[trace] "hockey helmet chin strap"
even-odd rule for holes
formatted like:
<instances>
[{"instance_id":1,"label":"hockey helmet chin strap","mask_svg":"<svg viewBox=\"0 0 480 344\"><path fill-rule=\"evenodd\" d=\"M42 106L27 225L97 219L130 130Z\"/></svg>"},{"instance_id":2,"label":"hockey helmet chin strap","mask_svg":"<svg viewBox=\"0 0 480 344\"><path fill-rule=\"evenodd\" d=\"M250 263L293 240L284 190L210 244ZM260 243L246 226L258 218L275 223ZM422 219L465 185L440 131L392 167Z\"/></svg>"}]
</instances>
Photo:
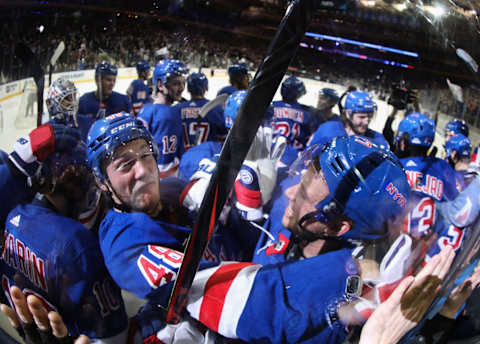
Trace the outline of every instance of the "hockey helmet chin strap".
<instances>
[{"instance_id":1,"label":"hockey helmet chin strap","mask_svg":"<svg viewBox=\"0 0 480 344\"><path fill-rule=\"evenodd\" d=\"M106 192L108 196L112 201L114 206L113 207L118 210L122 212L130 212L133 210L132 207L122 202L122 203L117 203L113 197L114 196L121 202L121 199L118 194L113 187L109 179L108 175L105 175L105 185L107 186L107 190Z\"/></svg>"}]
</instances>

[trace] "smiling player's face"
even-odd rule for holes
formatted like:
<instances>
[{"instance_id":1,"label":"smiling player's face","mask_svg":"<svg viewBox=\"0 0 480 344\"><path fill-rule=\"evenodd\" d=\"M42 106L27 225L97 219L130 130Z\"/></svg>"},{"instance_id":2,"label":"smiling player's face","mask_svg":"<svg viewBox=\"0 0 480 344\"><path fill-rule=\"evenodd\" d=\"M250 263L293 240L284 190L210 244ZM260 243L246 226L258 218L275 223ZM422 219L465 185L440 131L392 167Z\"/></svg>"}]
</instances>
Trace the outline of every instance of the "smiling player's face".
<instances>
[{"instance_id":1,"label":"smiling player's face","mask_svg":"<svg viewBox=\"0 0 480 344\"><path fill-rule=\"evenodd\" d=\"M298 223L302 217L317 210L316 205L323 200L329 195L329 189L322 172L323 171L315 172L312 166L310 166L303 175L299 183L287 189L285 193L289 200L288 206L285 210L282 220L282 225L295 233L299 232L300 230ZM326 225L318 221L306 224L305 228L314 233L325 233L328 229Z\"/></svg>"}]
</instances>

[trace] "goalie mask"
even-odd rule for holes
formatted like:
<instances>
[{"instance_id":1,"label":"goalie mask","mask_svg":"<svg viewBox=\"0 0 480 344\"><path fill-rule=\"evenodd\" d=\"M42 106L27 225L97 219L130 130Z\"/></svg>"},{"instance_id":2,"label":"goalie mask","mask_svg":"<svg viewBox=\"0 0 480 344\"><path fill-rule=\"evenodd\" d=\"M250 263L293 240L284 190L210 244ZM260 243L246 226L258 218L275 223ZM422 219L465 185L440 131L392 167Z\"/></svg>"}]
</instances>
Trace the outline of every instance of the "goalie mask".
<instances>
[{"instance_id":1,"label":"goalie mask","mask_svg":"<svg viewBox=\"0 0 480 344\"><path fill-rule=\"evenodd\" d=\"M50 117L70 125L77 125L76 115L78 109L77 90L73 82L63 78L59 78L52 83L48 90L46 102Z\"/></svg>"}]
</instances>

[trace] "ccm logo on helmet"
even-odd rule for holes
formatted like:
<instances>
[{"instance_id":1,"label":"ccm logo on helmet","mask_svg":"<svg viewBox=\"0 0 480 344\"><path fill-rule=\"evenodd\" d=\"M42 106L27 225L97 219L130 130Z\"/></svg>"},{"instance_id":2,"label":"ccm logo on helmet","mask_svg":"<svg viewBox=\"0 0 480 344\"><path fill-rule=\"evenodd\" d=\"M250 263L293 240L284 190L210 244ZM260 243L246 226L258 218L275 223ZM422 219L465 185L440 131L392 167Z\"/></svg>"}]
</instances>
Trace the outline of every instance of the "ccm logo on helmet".
<instances>
[{"instance_id":1,"label":"ccm logo on helmet","mask_svg":"<svg viewBox=\"0 0 480 344\"><path fill-rule=\"evenodd\" d=\"M110 134L114 134L118 132L119 131L132 126L134 125L134 122L127 122L111 129Z\"/></svg>"}]
</instances>

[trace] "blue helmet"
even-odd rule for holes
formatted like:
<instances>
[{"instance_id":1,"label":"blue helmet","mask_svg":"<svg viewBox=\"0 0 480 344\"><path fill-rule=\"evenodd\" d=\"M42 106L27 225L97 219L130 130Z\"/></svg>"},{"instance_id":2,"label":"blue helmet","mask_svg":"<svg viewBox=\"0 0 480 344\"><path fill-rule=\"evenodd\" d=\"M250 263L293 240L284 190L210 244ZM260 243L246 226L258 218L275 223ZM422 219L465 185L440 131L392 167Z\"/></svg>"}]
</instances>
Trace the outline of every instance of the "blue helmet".
<instances>
[{"instance_id":1,"label":"blue helmet","mask_svg":"<svg viewBox=\"0 0 480 344\"><path fill-rule=\"evenodd\" d=\"M138 74L145 71L149 71L151 67L148 61L143 60L138 62L137 62L136 66L136 70Z\"/></svg>"},{"instance_id":2,"label":"blue helmet","mask_svg":"<svg viewBox=\"0 0 480 344\"><path fill-rule=\"evenodd\" d=\"M321 95L327 98L332 101L332 102L337 103L339 99L339 96L336 90L331 88L323 88L319 93L319 95Z\"/></svg>"},{"instance_id":3,"label":"blue helmet","mask_svg":"<svg viewBox=\"0 0 480 344\"><path fill-rule=\"evenodd\" d=\"M47 95L46 103L50 117L57 119L76 126L76 118L78 107L77 90L73 82L62 77L55 80L49 87Z\"/></svg>"},{"instance_id":4,"label":"blue helmet","mask_svg":"<svg viewBox=\"0 0 480 344\"><path fill-rule=\"evenodd\" d=\"M435 133L435 124L433 120L418 112L414 112L409 114L400 122L397 135L396 140L399 141L404 133L407 133L409 137L409 142L411 145L418 146L430 147L433 142Z\"/></svg>"},{"instance_id":5,"label":"blue helmet","mask_svg":"<svg viewBox=\"0 0 480 344\"><path fill-rule=\"evenodd\" d=\"M101 166L105 160L111 157L114 152L118 147L138 138L143 138L150 146L151 150L154 154L155 160L159 154L158 147L152 136L141 120L132 116L125 112L120 112L98 120L93 124L88 133L87 140L87 156L88 164L97 178L103 183L105 176Z\"/></svg>"},{"instance_id":6,"label":"blue helmet","mask_svg":"<svg viewBox=\"0 0 480 344\"><path fill-rule=\"evenodd\" d=\"M163 59L156 64L153 74L153 84L157 86L157 81L159 80L165 85L170 77L175 76L186 75L188 72L188 68L181 62L179 60Z\"/></svg>"},{"instance_id":7,"label":"blue helmet","mask_svg":"<svg viewBox=\"0 0 480 344\"><path fill-rule=\"evenodd\" d=\"M39 180L41 180L40 193L47 193L53 192L58 184L69 183L74 184L81 189L80 195L76 195L77 198L82 197L88 190L91 184L92 178L91 174L88 168L86 157L86 146L79 136L77 140L68 145L64 145L48 156L41 167ZM62 130L63 124L55 123L56 131ZM63 130L78 130L74 128L66 128ZM75 196L66 194L65 197L70 198Z\"/></svg>"},{"instance_id":8,"label":"blue helmet","mask_svg":"<svg viewBox=\"0 0 480 344\"><path fill-rule=\"evenodd\" d=\"M445 136L449 135L460 134L464 135L466 137L470 136L469 135L469 129L467 124L464 120L458 119L453 119L446 124L445 131Z\"/></svg>"},{"instance_id":9,"label":"blue helmet","mask_svg":"<svg viewBox=\"0 0 480 344\"><path fill-rule=\"evenodd\" d=\"M244 63L233 63L235 64L231 64L228 68L228 74L231 79L248 73L248 66Z\"/></svg>"},{"instance_id":10,"label":"blue helmet","mask_svg":"<svg viewBox=\"0 0 480 344\"><path fill-rule=\"evenodd\" d=\"M97 81L99 76L108 75L112 75L117 76L118 72L118 68L114 65L107 61L103 61L97 65L95 69L95 78Z\"/></svg>"},{"instance_id":11,"label":"blue helmet","mask_svg":"<svg viewBox=\"0 0 480 344\"><path fill-rule=\"evenodd\" d=\"M188 76L187 81L187 91L193 95L203 95L208 89L208 80L204 73L193 73Z\"/></svg>"},{"instance_id":12,"label":"blue helmet","mask_svg":"<svg viewBox=\"0 0 480 344\"><path fill-rule=\"evenodd\" d=\"M388 233L388 222L394 222L402 219L407 209L407 202L410 196L410 187L403 168L398 158L389 151L381 148L362 136L352 136L336 137L323 148L319 148L313 154L312 166L318 171L322 171L329 190L329 195L316 205L317 211L304 216L303 219L315 216L320 222L327 223L335 219L340 215L346 215L353 223L353 228L339 237L351 241L373 240L384 238Z\"/></svg>"},{"instance_id":13,"label":"blue helmet","mask_svg":"<svg viewBox=\"0 0 480 344\"><path fill-rule=\"evenodd\" d=\"M455 150L459 156L464 157L470 157L472 149L472 146L470 141L467 137L462 134L456 134L450 138L445 144L446 156L447 158L451 156L452 152Z\"/></svg>"},{"instance_id":14,"label":"blue helmet","mask_svg":"<svg viewBox=\"0 0 480 344\"><path fill-rule=\"evenodd\" d=\"M229 96L226 102L224 113L225 119L225 124L227 128L231 128L232 126L238 111L246 95L247 91L245 90L241 90L233 93Z\"/></svg>"},{"instance_id":15,"label":"blue helmet","mask_svg":"<svg viewBox=\"0 0 480 344\"><path fill-rule=\"evenodd\" d=\"M348 110L348 115L351 116L355 113L372 113L376 111L377 106L375 102L373 101L371 96L367 92L359 91L352 91L347 94L345 101L344 110Z\"/></svg>"},{"instance_id":16,"label":"blue helmet","mask_svg":"<svg viewBox=\"0 0 480 344\"><path fill-rule=\"evenodd\" d=\"M302 96L306 94L305 84L299 79L294 76L290 76L282 83L281 88L281 95L284 101L295 101Z\"/></svg>"}]
</instances>

